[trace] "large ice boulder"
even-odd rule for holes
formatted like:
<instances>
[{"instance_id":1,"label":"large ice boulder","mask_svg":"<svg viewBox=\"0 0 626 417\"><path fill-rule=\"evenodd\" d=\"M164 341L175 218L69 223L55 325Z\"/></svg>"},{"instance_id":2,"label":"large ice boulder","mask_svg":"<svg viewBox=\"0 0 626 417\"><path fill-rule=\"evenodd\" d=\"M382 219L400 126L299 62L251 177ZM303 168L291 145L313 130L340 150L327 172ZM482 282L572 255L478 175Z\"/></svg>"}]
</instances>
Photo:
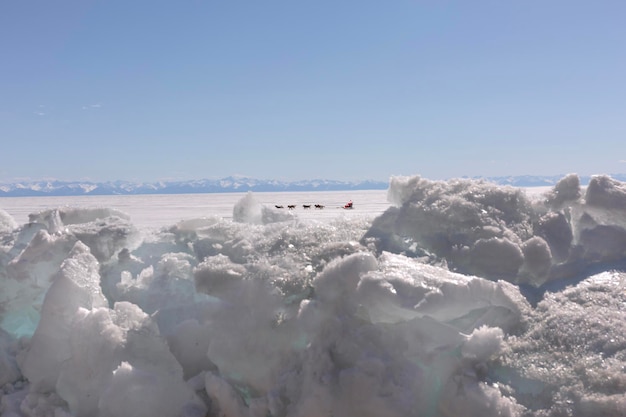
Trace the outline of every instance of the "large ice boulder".
<instances>
[{"instance_id":1,"label":"large ice boulder","mask_svg":"<svg viewBox=\"0 0 626 417\"><path fill-rule=\"evenodd\" d=\"M28 349L21 359L20 366L23 374L31 383L32 389L41 392L46 392L54 389L63 366L71 357L70 341L73 330L73 323L77 315L79 308L87 308L102 307L108 305L100 290L99 281L99 263L84 244L77 242L68 257L62 264L59 270L52 279L52 284L46 293L41 311L41 319L33 336Z\"/></svg>"},{"instance_id":2,"label":"large ice boulder","mask_svg":"<svg viewBox=\"0 0 626 417\"><path fill-rule=\"evenodd\" d=\"M17 228L18 226L16 222L12 216L8 214L4 209L0 209L0 236L11 232Z\"/></svg>"},{"instance_id":3,"label":"large ice boulder","mask_svg":"<svg viewBox=\"0 0 626 417\"><path fill-rule=\"evenodd\" d=\"M153 320L133 304L123 302L115 304L113 309L103 308L81 309L73 323L73 331L70 340L69 358L63 363L55 389L67 403L71 412L78 416L90 416L94 415L119 416L127 415L148 416L157 414L161 416L176 416L185 415L182 411L187 408L198 410L197 416L207 409L183 379L182 368L170 351L166 342L161 336Z\"/></svg>"},{"instance_id":4,"label":"large ice boulder","mask_svg":"<svg viewBox=\"0 0 626 417\"><path fill-rule=\"evenodd\" d=\"M40 322L27 348L19 358L20 370L30 383L30 391L41 394L56 392L66 403L72 416L120 416L127 415L148 416L156 414L163 416L203 416L206 412L206 406L183 380L183 369L170 350L152 318L135 305L127 302L118 302L110 309L99 288L98 262L85 245L78 242L69 257L63 264L45 298Z\"/></svg>"},{"instance_id":5,"label":"large ice boulder","mask_svg":"<svg viewBox=\"0 0 626 417\"><path fill-rule=\"evenodd\" d=\"M248 192L245 196L240 199L235 205L233 209L233 220L237 222L252 224L267 224L291 220L295 217L292 213L274 209L263 204L258 201L252 192Z\"/></svg>"},{"instance_id":6,"label":"large ice boulder","mask_svg":"<svg viewBox=\"0 0 626 417\"><path fill-rule=\"evenodd\" d=\"M0 326L14 336L32 335L38 323L44 297L54 281L57 271L76 245L77 239L73 236L65 234L50 234L45 230L39 230L21 252L7 263L4 273L0 272L0 277L5 274L5 278L0 280Z\"/></svg>"},{"instance_id":7,"label":"large ice boulder","mask_svg":"<svg viewBox=\"0 0 626 417\"><path fill-rule=\"evenodd\" d=\"M210 338L208 355L217 368L205 373L205 386L215 413L235 416L270 415L316 415L320 413L341 415L412 416L419 410L435 410L445 405L458 412L468 406L471 415L519 416L520 407L505 393L480 383L483 373L501 353L505 335L519 330L529 306L516 288L507 282L495 282L453 273L400 255L384 254L378 258L365 252L334 259L312 282L313 292L292 313L287 306L281 308L275 297L262 291L263 286L245 280L238 274L228 272L228 261L221 259L222 266L213 270L208 265L200 268L198 278L219 297L224 297L223 315L215 315L208 330L225 337ZM237 330L226 327L227 318L239 323ZM471 394L471 400L459 393L458 387Z\"/></svg>"},{"instance_id":8,"label":"large ice boulder","mask_svg":"<svg viewBox=\"0 0 626 417\"><path fill-rule=\"evenodd\" d=\"M105 262L124 248L129 247L134 247L139 241L138 231L131 222L128 215L116 209L104 208L57 208L43 211L29 215L30 223L43 224L51 234L60 233L71 234L88 246L95 257L101 262Z\"/></svg>"},{"instance_id":9,"label":"large ice boulder","mask_svg":"<svg viewBox=\"0 0 626 417\"><path fill-rule=\"evenodd\" d=\"M539 287L551 281L576 277L584 268L596 264L623 261L626 257L626 185L606 176L596 176L592 178L583 196L578 175L572 174L566 176L540 198L531 198L520 188L491 184L480 180L458 179L447 181L432 181L418 177L392 177L387 197L394 205L374 221L362 240L365 245L374 245L379 252L385 250L421 258L430 263L445 264L453 271Z\"/></svg>"},{"instance_id":10,"label":"large ice boulder","mask_svg":"<svg viewBox=\"0 0 626 417\"><path fill-rule=\"evenodd\" d=\"M125 250L136 247L140 241L140 235L126 214L114 209L93 209L62 208L47 210L30 215L30 222L6 237L7 246L5 252L0 252L0 263L3 267L0 272L0 327L14 336L31 336L38 324L44 296L53 283L56 273L78 242L89 248L89 252L100 264L109 262Z\"/></svg>"}]
</instances>

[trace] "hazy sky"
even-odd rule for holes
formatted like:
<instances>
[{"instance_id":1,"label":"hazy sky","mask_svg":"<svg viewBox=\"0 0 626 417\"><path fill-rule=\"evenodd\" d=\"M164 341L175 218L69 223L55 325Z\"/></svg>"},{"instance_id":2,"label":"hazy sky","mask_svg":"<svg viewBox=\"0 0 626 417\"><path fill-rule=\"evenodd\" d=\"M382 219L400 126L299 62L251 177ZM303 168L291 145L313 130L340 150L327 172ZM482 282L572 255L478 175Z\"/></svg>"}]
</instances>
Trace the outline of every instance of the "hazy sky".
<instances>
[{"instance_id":1,"label":"hazy sky","mask_svg":"<svg viewBox=\"0 0 626 417\"><path fill-rule=\"evenodd\" d=\"M419 175L435 179L467 175L582 174L626 172L626 1L539 0L458 1L216 0L54 0L3 0L0 9L0 182L20 178L41 179L144 180L217 178L235 174L264 179L387 179L393 175Z\"/></svg>"}]
</instances>

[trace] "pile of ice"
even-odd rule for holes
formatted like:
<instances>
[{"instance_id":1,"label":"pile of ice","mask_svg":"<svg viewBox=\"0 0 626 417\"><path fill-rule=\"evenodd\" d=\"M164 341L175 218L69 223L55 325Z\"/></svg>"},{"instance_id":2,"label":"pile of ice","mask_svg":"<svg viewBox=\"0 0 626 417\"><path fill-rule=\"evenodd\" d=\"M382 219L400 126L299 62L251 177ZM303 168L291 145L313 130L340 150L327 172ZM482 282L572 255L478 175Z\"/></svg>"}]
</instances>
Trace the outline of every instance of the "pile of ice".
<instances>
[{"instance_id":1,"label":"pile of ice","mask_svg":"<svg viewBox=\"0 0 626 417\"><path fill-rule=\"evenodd\" d=\"M397 205L378 218L364 239L373 242L379 251L390 251L414 256L429 257L431 262L445 262L451 270L493 279L505 279L514 283L538 286L558 279L579 277L594 265L622 261L626 254L626 185L605 176L594 176L583 194L577 174L570 174L559 181L554 188L539 199L529 198L522 189L511 187L495 187L489 183L462 179L446 182L429 180L418 177L392 178L388 194L390 201Z\"/></svg>"},{"instance_id":2,"label":"pile of ice","mask_svg":"<svg viewBox=\"0 0 626 417\"><path fill-rule=\"evenodd\" d=\"M392 179L388 197L398 205L378 218L352 217L323 222L305 221L262 205L249 193L233 209L233 221L216 218L193 219L156 232L138 231L124 214L112 209L60 209L32 215L28 224L21 226L0 210L0 415L5 416L217 416L240 417L389 416L624 416L626 399L626 275L607 270L624 259L624 186L606 177L595 177L583 196L576 176L567 176L541 200L528 199L520 190L467 180L433 182L417 177ZM528 303L516 284L527 281L541 289L543 283L568 276L577 279L558 291L546 292L538 303ZM581 280L589 264L608 271Z\"/></svg>"}]
</instances>

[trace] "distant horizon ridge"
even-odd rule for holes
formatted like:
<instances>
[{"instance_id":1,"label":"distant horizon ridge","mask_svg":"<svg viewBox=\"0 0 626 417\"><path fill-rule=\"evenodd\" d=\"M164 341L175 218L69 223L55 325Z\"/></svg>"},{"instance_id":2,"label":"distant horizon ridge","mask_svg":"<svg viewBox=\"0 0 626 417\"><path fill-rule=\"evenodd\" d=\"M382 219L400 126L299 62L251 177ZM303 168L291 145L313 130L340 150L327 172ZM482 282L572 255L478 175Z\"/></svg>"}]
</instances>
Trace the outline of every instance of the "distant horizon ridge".
<instances>
[{"instance_id":1,"label":"distant horizon ridge","mask_svg":"<svg viewBox=\"0 0 626 417\"><path fill-rule=\"evenodd\" d=\"M0 183L0 197L61 196L167 194L227 193L238 192L282 192L383 190L388 188L389 181L366 180L352 181L317 179L292 181L272 180L264 180L240 176L231 176L218 179L208 179L146 182L118 180L112 181L81 181L41 180L18 181L10 183ZM559 175L519 175L486 177L482 176L467 176L450 178L485 180L500 185L508 185L521 187L552 186L568 174ZM626 181L626 174L595 174L599 175L607 175L619 181ZM594 175L579 176L582 185L586 185Z\"/></svg>"}]
</instances>

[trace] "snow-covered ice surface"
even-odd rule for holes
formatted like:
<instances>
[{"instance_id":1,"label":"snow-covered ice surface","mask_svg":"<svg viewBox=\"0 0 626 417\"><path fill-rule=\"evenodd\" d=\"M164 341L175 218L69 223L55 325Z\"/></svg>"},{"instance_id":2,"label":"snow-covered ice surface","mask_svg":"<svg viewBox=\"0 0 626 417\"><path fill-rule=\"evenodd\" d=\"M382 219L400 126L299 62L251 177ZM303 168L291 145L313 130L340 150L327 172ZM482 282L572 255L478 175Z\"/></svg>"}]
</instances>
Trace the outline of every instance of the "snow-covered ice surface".
<instances>
[{"instance_id":1,"label":"snow-covered ice surface","mask_svg":"<svg viewBox=\"0 0 626 417\"><path fill-rule=\"evenodd\" d=\"M51 209L65 207L85 208L102 207L113 207L129 215L134 225L140 228L156 228L172 225L182 220L211 216L232 219L234 204L247 193L215 193L217 194L137 195L57 197L8 197L2 199L0 207L6 211L20 224L28 222L30 214ZM377 190L359 191L299 192L266 192L253 194L259 203L271 207L281 205L287 210L287 205L295 205L294 213L301 219L333 219L340 213L347 216L378 215L389 207L385 191ZM350 198L357 203L357 211L338 211ZM323 210L314 210L315 204L325 205ZM305 210L302 205L311 205L311 210Z\"/></svg>"},{"instance_id":2,"label":"snow-covered ice surface","mask_svg":"<svg viewBox=\"0 0 626 417\"><path fill-rule=\"evenodd\" d=\"M276 193L166 196L11 199L0 199L0 414L4 416L194 416L263 417L374 416L378 417L525 416L626 416L626 184L599 175L583 190L576 175L567 175L554 188L525 190L468 180L432 181L417 176L392 178L388 192ZM339 209L349 198L355 202L355 210Z\"/></svg>"}]
</instances>

